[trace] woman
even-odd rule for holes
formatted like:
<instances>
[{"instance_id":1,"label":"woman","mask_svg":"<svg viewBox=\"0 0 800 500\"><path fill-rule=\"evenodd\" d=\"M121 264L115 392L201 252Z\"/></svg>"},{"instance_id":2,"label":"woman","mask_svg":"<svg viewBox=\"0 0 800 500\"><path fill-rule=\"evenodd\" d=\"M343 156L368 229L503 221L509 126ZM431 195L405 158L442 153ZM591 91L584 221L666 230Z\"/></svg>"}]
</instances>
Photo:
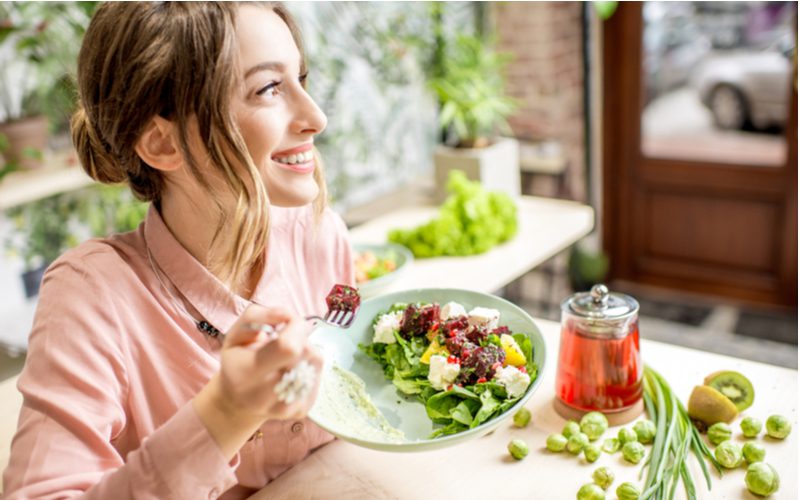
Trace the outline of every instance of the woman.
<instances>
[{"instance_id":1,"label":"woman","mask_svg":"<svg viewBox=\"0 0 800 500\"><path fill-rule=\"evenodd\" d=\"M4 479L5 498L58 497L81 494L93 498L244 498L333 438L304 418L315 396L322 359L306 341L311 325L302 317L325 312L325 295L336 282L353 283L352 258L343 222L325 207L326 192L321 167L313 153L313 137L324 129L327 119L304 90L306 71L300 38L290 15L278 4L107 3L99 7L87 30L79 58L78 79L81 107L73 119L73 140L85 170L99 182L127 182L138 197L153 202L146 219L137 231L83 244L54 263L44 278L26 364L18 385L25 398ZM288 397L280 383L286 373L305 369L305 391Z\"/></svg>"}]
</instances>

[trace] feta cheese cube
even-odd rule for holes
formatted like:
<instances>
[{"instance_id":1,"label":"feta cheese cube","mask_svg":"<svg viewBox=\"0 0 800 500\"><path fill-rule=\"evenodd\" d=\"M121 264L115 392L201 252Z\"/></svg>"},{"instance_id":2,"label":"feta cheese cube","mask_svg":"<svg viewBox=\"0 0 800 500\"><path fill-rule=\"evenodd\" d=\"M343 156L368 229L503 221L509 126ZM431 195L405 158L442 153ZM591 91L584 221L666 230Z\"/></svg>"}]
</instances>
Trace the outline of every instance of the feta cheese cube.
<instances>
[{"instance_id":1,"label":"feta cheese cube","mask_svg":"<svg viewBox=\"0 0 800 500\"><path fill-rule=\"evenodd\" d=\"M455 317L464 316L468 315L465 309L461 304L451 301L444 305L440 310L440 320L444 321Z\"/></svg>"},{"instance_id":2,"label":"feta cheese cube","mask_svg":"<svg viewBox=\"0 0 800 500\"><path fill-rule=\"evenodd\" d=\"M498 382L500 385L504 386L509 396L513 398L518 397L525 393L530 383L530 378L528 374L524 373L514 366L499 367L495 373L494 380Z\"/></svg>"},{"instance_id":3,"label":"feta cheese cube","mask_svg":"<svg viewBox=\"0 0 800 500\"><path fill-rule=\"evenodd\" d=\"M394 331L399 331L401 322L403 315L403 311L397 311L385 314L380 317L374 326L374 332L373 343L382 343L389 344L396 343L396 339L394 335Z\"/></svg>"},{"instance_id":4,"label":"feta cheese cube","mask_svg":"<svg viewBox=\"0 0 800 500\"><path fill-rule=\"evenodd\" d=\"M460 363L447 363L447 357L440 355L432 355L430 358L429 372L428 379L431 383L432 387L438 390L445 390L448 386L454 382L460 370Z\"/></svg>"},{"instance_id":5,"label":"feta cheese cube","mask_svg":"<svg viewBox=\"0 0 800 500\"><path fill-rule=\"evenodd\" d=\"M469 317L468 321L470 325L483 326L490 331L498 327L500 314L498 310L494 309L480 307L476 307L469 312Z\"/></svg>"}]
</instances>

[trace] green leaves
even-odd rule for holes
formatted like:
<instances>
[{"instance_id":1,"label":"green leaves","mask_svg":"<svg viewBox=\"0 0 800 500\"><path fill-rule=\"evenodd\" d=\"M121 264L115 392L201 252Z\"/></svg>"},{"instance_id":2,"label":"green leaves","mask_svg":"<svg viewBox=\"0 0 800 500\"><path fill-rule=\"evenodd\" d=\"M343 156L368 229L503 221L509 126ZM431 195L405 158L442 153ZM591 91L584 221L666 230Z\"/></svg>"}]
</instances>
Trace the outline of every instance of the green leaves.
<instances>
[{"instance_id":1,"label":"green leaves","mask_svg":"<svg viewBox=\"0 0 800 500\"><path fill-rule=\"evenodd\" d=\"M388 235L389 240L406 246L419 258L447 255L471 255L483 253L496 245L511 239L517 232L518 223L516 206L511 198L502 193L486 191L480 183L468 180L462 171L451 171L448 183L448 190L451 194L441 207L438 217L416 228L408 230L391 230Z\"/></svg>"},{"instance_id":2,"label":"green leaves","mask_svg":"<svg viewBox=\"0 0 800 500\"><path fill-rule=\"evenodd\" d=\"M496 52L487 47L487 42L475 36L459 35L450 47L450 51L443 61L442 74L430 80L429 87L437 96L441 105L439 121L441 127L454 133L457 138L456 145L470 147L481 137L492 137L500 131L508 130L506 119L516 108L518 104L515 100L505 95L505 86L504 69L511 60L510 55Z\"/></svg>"}]
</instances>

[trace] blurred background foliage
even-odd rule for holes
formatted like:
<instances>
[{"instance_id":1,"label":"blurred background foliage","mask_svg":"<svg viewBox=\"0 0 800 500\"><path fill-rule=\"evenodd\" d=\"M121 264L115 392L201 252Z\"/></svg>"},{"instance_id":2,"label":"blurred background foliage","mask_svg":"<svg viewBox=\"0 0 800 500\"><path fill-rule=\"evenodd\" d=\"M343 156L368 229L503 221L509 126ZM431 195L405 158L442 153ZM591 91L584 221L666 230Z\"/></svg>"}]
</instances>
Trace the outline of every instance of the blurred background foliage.
<instances>
[{"instance_id":1,"label":"blurred background foliage","mask_svg":"<svg viewBox=\"0 0 800 500\"><path fill-rule=\"evenodd\" d=\"M328 117L328 129L315 140L324 159L330 195L335 208L340 211L373 199L416 176L430 171L433 147L443 139L437 121L437 101L427 82L443 73L447 44L462 35L481 35L486 21L482 2L293 2L286 4L301 26L310 68L309 91ZM68 119L76 104L74 77L79 43L98 2L0 2L0 122L45 113L51 124L51 145L56 148L69 144ZM134 229L146 212L147 206L134 200L126 188L93 186L87 189L64 193L7 210L4 215L11 221L11 234L1 236L8 254L22 259L27 270L53 261L61 252L88 237L105 235Z\"/></svg>"},{"instance_id":2,"label":"blurred background foliage","mask_svg":"<svg viewBox=\"0 0 800 500\"><path fill-rule=\"evenodd\" d=\"M432 150L439 140L436 97L427 89L427 81L442 72L444 47L460 33L473 33L481 28L485 20L480 2L328 2L324 3L299 2L287 4L302 28L310 70L309 91L328 117L328 128L316 141L325 161L331 197L336 207L343 209L376 198L393 187L430 170Z\"/></svg>"}]
</instances>

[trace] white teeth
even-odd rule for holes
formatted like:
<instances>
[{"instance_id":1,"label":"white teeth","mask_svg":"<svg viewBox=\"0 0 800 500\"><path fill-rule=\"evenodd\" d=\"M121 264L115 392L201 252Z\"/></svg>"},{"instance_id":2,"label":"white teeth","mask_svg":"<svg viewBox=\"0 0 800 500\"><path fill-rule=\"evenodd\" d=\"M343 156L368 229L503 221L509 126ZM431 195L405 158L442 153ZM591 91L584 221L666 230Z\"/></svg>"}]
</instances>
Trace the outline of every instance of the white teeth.
<instances>
[{"instance_id":1,"label":"white teeth","mask_svg":"<svg viewBox=\"0 0 800 500\"><path fill-rule=\"evenodd\" d=\"M313 158L313 153L310 151L305 151L307 152L297 154L293 154L288 156L280 157L275 158L275 161L286 164L290 164L305 163L310 162Z\"/></svg>"}]
</instances>

